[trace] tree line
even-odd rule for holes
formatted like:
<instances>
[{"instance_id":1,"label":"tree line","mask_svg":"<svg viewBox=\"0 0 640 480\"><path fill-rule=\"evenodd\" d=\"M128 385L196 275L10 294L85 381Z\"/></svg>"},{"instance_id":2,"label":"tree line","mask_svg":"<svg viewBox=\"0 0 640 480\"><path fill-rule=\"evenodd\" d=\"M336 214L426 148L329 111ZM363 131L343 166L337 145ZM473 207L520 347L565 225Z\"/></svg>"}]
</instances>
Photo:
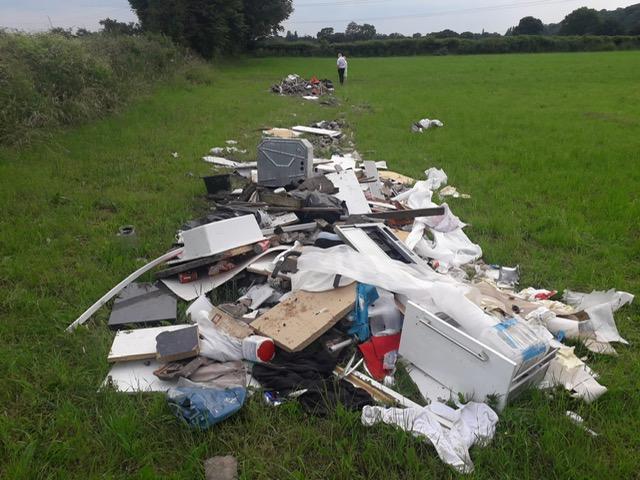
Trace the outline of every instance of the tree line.
<instances>
[{"instance_id":1,"label":"tree line","mask_svg":"<svg viewBox=\"0 0 640 480\"><path fill-rule=\"evenodd\" d=\"M293 0L128 0L139 21L135 23L123 23L108 18L100 21L105 33L135 35L148 33L161 34L207 58L244 52L279 55L283 54L304 55L334 54L337 48L353 54L357 51L378 55L397 55L399 48L404 48L407 55L424 53L441 54L467 52L499 53L505 51L558 51L588 49L608 49L631 48L635 41L621 40L602 41L584 40L579 48L576 40L532 41L507 40L523 36L555 37L586 36L640 36L640 4L609 11L581 7L568 14L559 24L544 24L540 19L529 16L522 18L518 24L508 29L504 36L496 32L457 32L450 29L424 34L418 33L408 36L398 33L380 34L373 24L350 22L344 32L337 32L331 27L322 28L316 35L299 36L297 32L288 31L284 36L282 24L293 12ZM82 29L73 32L56 28L60 34L78 37L92 33ZM474 48L467 41L481 42ZM368 43L356 49L351 45ZM373 47L370 42L385 42ZM453 43L447 40L460 40Z\"/></svg>"},{"instance_id":2,"label":"tree line","mask_svg":"<svg viewBox=\"0 0 640 480\"><path fill-rule=\"evenodd\" d=\"M517 25L508 29L504 36L533 35L556 35L565 36L586 35L605 36L640 35L640 3L628 7L610 11L606 10L597 10L585 7L579 8L568 14L559 24L544 24L542 20L531 16L527 16L521 19ZM429 37L434 38L458 38L476 40L503 36L498 32L483 32L479 33L467 31L459 33L450 29L424 34L418 32L411 35L406 35L399 33L384 34L378 33L375 26L367 23L360 25L355 22L350 22L344 32L337 32L331 27L322 28L315 36L299 36L297 32L288 31L284 37L280 37L273 40L338 43L375 40L386 40Z\"/></svg>"}]
</instances>

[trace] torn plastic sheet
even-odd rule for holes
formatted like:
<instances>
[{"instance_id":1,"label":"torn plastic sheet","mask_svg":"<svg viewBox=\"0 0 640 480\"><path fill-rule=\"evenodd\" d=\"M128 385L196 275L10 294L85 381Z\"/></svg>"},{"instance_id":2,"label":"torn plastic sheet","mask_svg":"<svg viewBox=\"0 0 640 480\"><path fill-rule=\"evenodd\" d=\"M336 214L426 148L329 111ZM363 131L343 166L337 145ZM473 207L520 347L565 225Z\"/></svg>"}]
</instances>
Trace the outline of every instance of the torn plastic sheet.
<instances>
[{"instance_id":1,"label":"torn plastic sheet","mask_svg":"<svg viewBox=\"0 0 640 480\"><path fill-rule=\"evenodd\" d=\"M572 393L572 397L584 400L585 402L590 403L596 400L606 392L607 388L597 382L595 373L582 361L574 354L574 347L569 347L559 344L560 348L555 357L551 362L545 376L544 380L540 383L539 388L543 389L558 386L562 386Z\"/></svg>"},{"instance_id":2,"label":"torn plastic sheet","mask_svg":"<svg viewBox=\"0 0 640 480\"><path fill-rule=\"evenodd\" d=\"M424 172L427 178L427 184L432 191L438 190L441 186L447 185L448 179L447 175L444 170L431 167Z\"/></svg>"},{"instance_id":3,"label":"torn plastic sheet","mask_svg":"<svg viewBox=\"0 0 640 480\"><path fill-rule=\"evenodd\" d=\"M266 284L256 285L252 286L243 296L238 299L238 301L247 304L250 310L255 310L261 307L265 302L275 296L275 301L280 298L281 295L274 295L277 293L270 285Z\"/></svg>"},{"instance_id":4,"label":"torn plastic sheet","mask_svg":"<svg viewBox=\"0 0 640 480\"><path fill-rule=\"evenodd\" d=\"M628 344L626 340L620 336L615 323L613 313L625 305L633 302L634 296L626 292L618 292L612 289L607 292L601 291L595 291L590 294L575 292L568 290L564 292L563 299L564 301L578 310L583 310L589 317L592 329L595 334L595 339L600 342L617 342Z\"/></svg>"},{"instance_id":5,"label":"torn plastic sheet","mask_svg":"<svg viewBox=\"0 0 640 480\"><path fill-rule=\"evenodd\" d=\"M480 246L471 241L461 228L447 233L432 231L433 241L421 238L416 245L413 251L417 254L424 258L431 258L439 261L445 272L454 267L459 267L477 260L482 257L482 250Z\"/></svg>"},{"instance_id":6,"label":"torn plastic sheet","mask_svg":"<svg viewBox=\"0 0 640 480\"><path fill-rule=\"evenodd\" d=\"M237 338L230 335L217 328L214 323L210 320L210 316L213 306L204 295L196 300L187 310L187 315L193 323L197 323L200 336L200 355L221 362L238 361L243 359L242 343L242 339Z\"/></svg>"},{"instance_id":7,"label":"torn plastic sheet","mask_svg":"<svg viewBox=\"0 0 640 480\"><path fill-rule=\"evenodd\" d=\"M412 231L405 242L408 247L423 258L431 258L439 261L440 265L439 271L445 272L454 267L459 267L482 257L482 250L480 246L471 242L462 229L466 225L456 216L451 211L446 203L441 206L445 208L445 215L433 217L419 217L415 219ZM441 180L436 172L444 172L434 169L426 171L432 176L431 180L417 182L412 189L397 196L394 200L401 202L413 209L438 207L438 205L432 202L432 186L438 185ZM423 234L428 227L433 237L433 241L426 239Z\"/></svg>"},{"instance_id":8,"label":"torn plastic sheet","mask_svg":"<svg viewBox=\"0 0 640 480\"><path fill-rule=\"evenodd\" d=\"M263 257L272 253L286 250L290 247L284 246L274 247L238 265L234 268L228 271L209 277L202 278L190 283L184 284L180 283L177 278L163 279L162 282L177 296L186 301L191 301L211 291L230 280L247 268L251 264Z\"/></svg>"},{"instance_id":9,"label":"torn plastic sheet","mask_svg":"<svg viewBox=\"0 0 640 480\"><path fill-rule=\"evenodd\" d=\"M479 335L484 328L494 326L499 322L493 317L485 313L482 309L466 298L465 294L469 292L469 287L454 280L417 265L410 265L387 258L379 258L360 253L345 245L341 245L327 249L321 249L313 247L305 247L298 261L298 272L292 276L292 286L294 290L323 291L327 289L313 290L307 280L311 278L305 272L337 275L385 289L392 292L401 294L434 312L442 312L457 320L470 335Z\"/></svg>"},{"instance_id":10,"label":"torn plastic sheet","mask_svg":"<svg viewBox=\"0 0 640 480\"><path fill-rule=\"evenodd\" d=\"M459 409L455 410L441 403L435 402L424 408L386 408L374 406L368 406L364 407L361 418L363 425L371 426L381 422L386 424L395 426L411 433L415 436L427 439L435 448L441 460L461 473L473 473L474 466L469 453L469 448L475 444L482 445L488 444L493 438L498 420L497 414L486 404L471 402ZM454 423L450 430L443 428L438 419L439 416L451 419Z\"/></svg>"}]
</instances>

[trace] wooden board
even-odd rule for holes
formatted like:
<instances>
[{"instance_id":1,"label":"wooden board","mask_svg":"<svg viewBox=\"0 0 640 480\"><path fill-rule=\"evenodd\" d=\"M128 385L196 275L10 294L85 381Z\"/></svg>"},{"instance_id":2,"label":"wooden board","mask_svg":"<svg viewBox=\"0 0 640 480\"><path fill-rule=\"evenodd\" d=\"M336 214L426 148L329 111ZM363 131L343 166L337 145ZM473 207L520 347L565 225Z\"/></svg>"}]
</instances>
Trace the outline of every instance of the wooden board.
<instances>
[{"instance_id":1,"label":"wooden board","mask_svg":"<svg viewBox=\"0 0 640 480\"><path fill-rule=\"evenodd\" d=\"M239 339L243 339L253 334L253 332L249 326L243 322L235 319L217 307L213 307L210 313L209 320L219 329L229 335Z\"/></svg>"},{"instance_id":2,"label":"wooden board","mask_svg":"<svg viewBox=\"0 0 640 480\"><path fill-rule=\"evenodd\" d=\"M406 185L413 185L417 181L410 177L388 170L390 171L379 171L379 178L383 180L393 180L402 183Z\"/></svg>"},{"instance_id":3,"label":"wooden board","mask_svg":"<svg viewBox=\"0 0 640 480\"><path fill-rule=\"evenodd\" d=\"M406 243L406 241L411 232L409 232L397 229L392 229L393 233L404 243Z\"/></svg>"},{"instance_id":4,"label":"wooden board","mask_svg":"<svg viewBox=\"0 0 640 480\"><path fill-rule=\"evenodd\" d=\"M250 324L257 333L273 339L278 346L289 352L301 351L317 339L351 311L354 307L356 285L352 285L320 293L297 291L290 297Z\"/></svg>"},{"instance_id":5,"label":"wooden board","mask_svg":"<svg viewBox=\"0 0 640 480\"><path fill-rule=\"evenodd\" d=\"M199 353L199 345L198 326L193 326L175 331L163 332L156 337L156 359L161 362L166 363L196 357Z\"/></svg>"},{"instance_id":6,"label":"wooden board","mask_svg":"<svg viewBox=\"0 0 640 480\"><path fill-rule=\"evenodd\" d=\"M150 359L155 359L156 355L156 338L160 333L188 328L190 325L174 325L162 327L118 331L115 337L110 351L108 357L108 362L119 362Z\"/></svg>"}]
</instances>

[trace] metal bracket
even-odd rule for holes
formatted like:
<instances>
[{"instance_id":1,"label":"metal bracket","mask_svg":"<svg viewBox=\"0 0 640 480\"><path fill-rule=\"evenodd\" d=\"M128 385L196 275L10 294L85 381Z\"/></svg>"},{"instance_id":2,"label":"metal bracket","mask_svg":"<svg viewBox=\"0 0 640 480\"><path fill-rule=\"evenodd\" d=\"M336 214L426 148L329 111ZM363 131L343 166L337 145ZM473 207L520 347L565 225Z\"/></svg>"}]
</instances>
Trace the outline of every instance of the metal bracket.
<instances>
[{"instance_id":1,"label":"metal bracket","mask_svg":"<svg viewBox=\"0 0 640 480\"><path fill-rule=\"evenodd\" d=\"M471 349L450 336L434 327L429 321L423 318L421 318L417 321L422 324L441 336L452 343L453 343L462 349L476 358L483 362L487 362L489 359L488 355L484 351L476 352Z\"/></svg>"}]
</instances>

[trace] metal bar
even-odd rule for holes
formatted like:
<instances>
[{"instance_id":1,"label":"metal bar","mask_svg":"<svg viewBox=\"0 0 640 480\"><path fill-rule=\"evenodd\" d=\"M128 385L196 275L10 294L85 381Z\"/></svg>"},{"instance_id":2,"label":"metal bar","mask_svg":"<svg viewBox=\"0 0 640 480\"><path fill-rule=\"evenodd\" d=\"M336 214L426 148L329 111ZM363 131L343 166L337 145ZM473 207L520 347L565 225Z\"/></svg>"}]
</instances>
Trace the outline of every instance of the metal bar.
<instances>
[{"instance_id":1,"label":"metal bar","mask_svg":"<svg viewBox=\"0 0 640 480\"><path fill-rule=\"evenodd\" d=\"M437 216L444 215L445 211L444 207L433 207L435 208L430 208L407 210L399 210L387 212L383 212L362 214L361 216L365 216L370 218L385 219L404 220L419 217Z\"/></svg>"}]
</instances>

